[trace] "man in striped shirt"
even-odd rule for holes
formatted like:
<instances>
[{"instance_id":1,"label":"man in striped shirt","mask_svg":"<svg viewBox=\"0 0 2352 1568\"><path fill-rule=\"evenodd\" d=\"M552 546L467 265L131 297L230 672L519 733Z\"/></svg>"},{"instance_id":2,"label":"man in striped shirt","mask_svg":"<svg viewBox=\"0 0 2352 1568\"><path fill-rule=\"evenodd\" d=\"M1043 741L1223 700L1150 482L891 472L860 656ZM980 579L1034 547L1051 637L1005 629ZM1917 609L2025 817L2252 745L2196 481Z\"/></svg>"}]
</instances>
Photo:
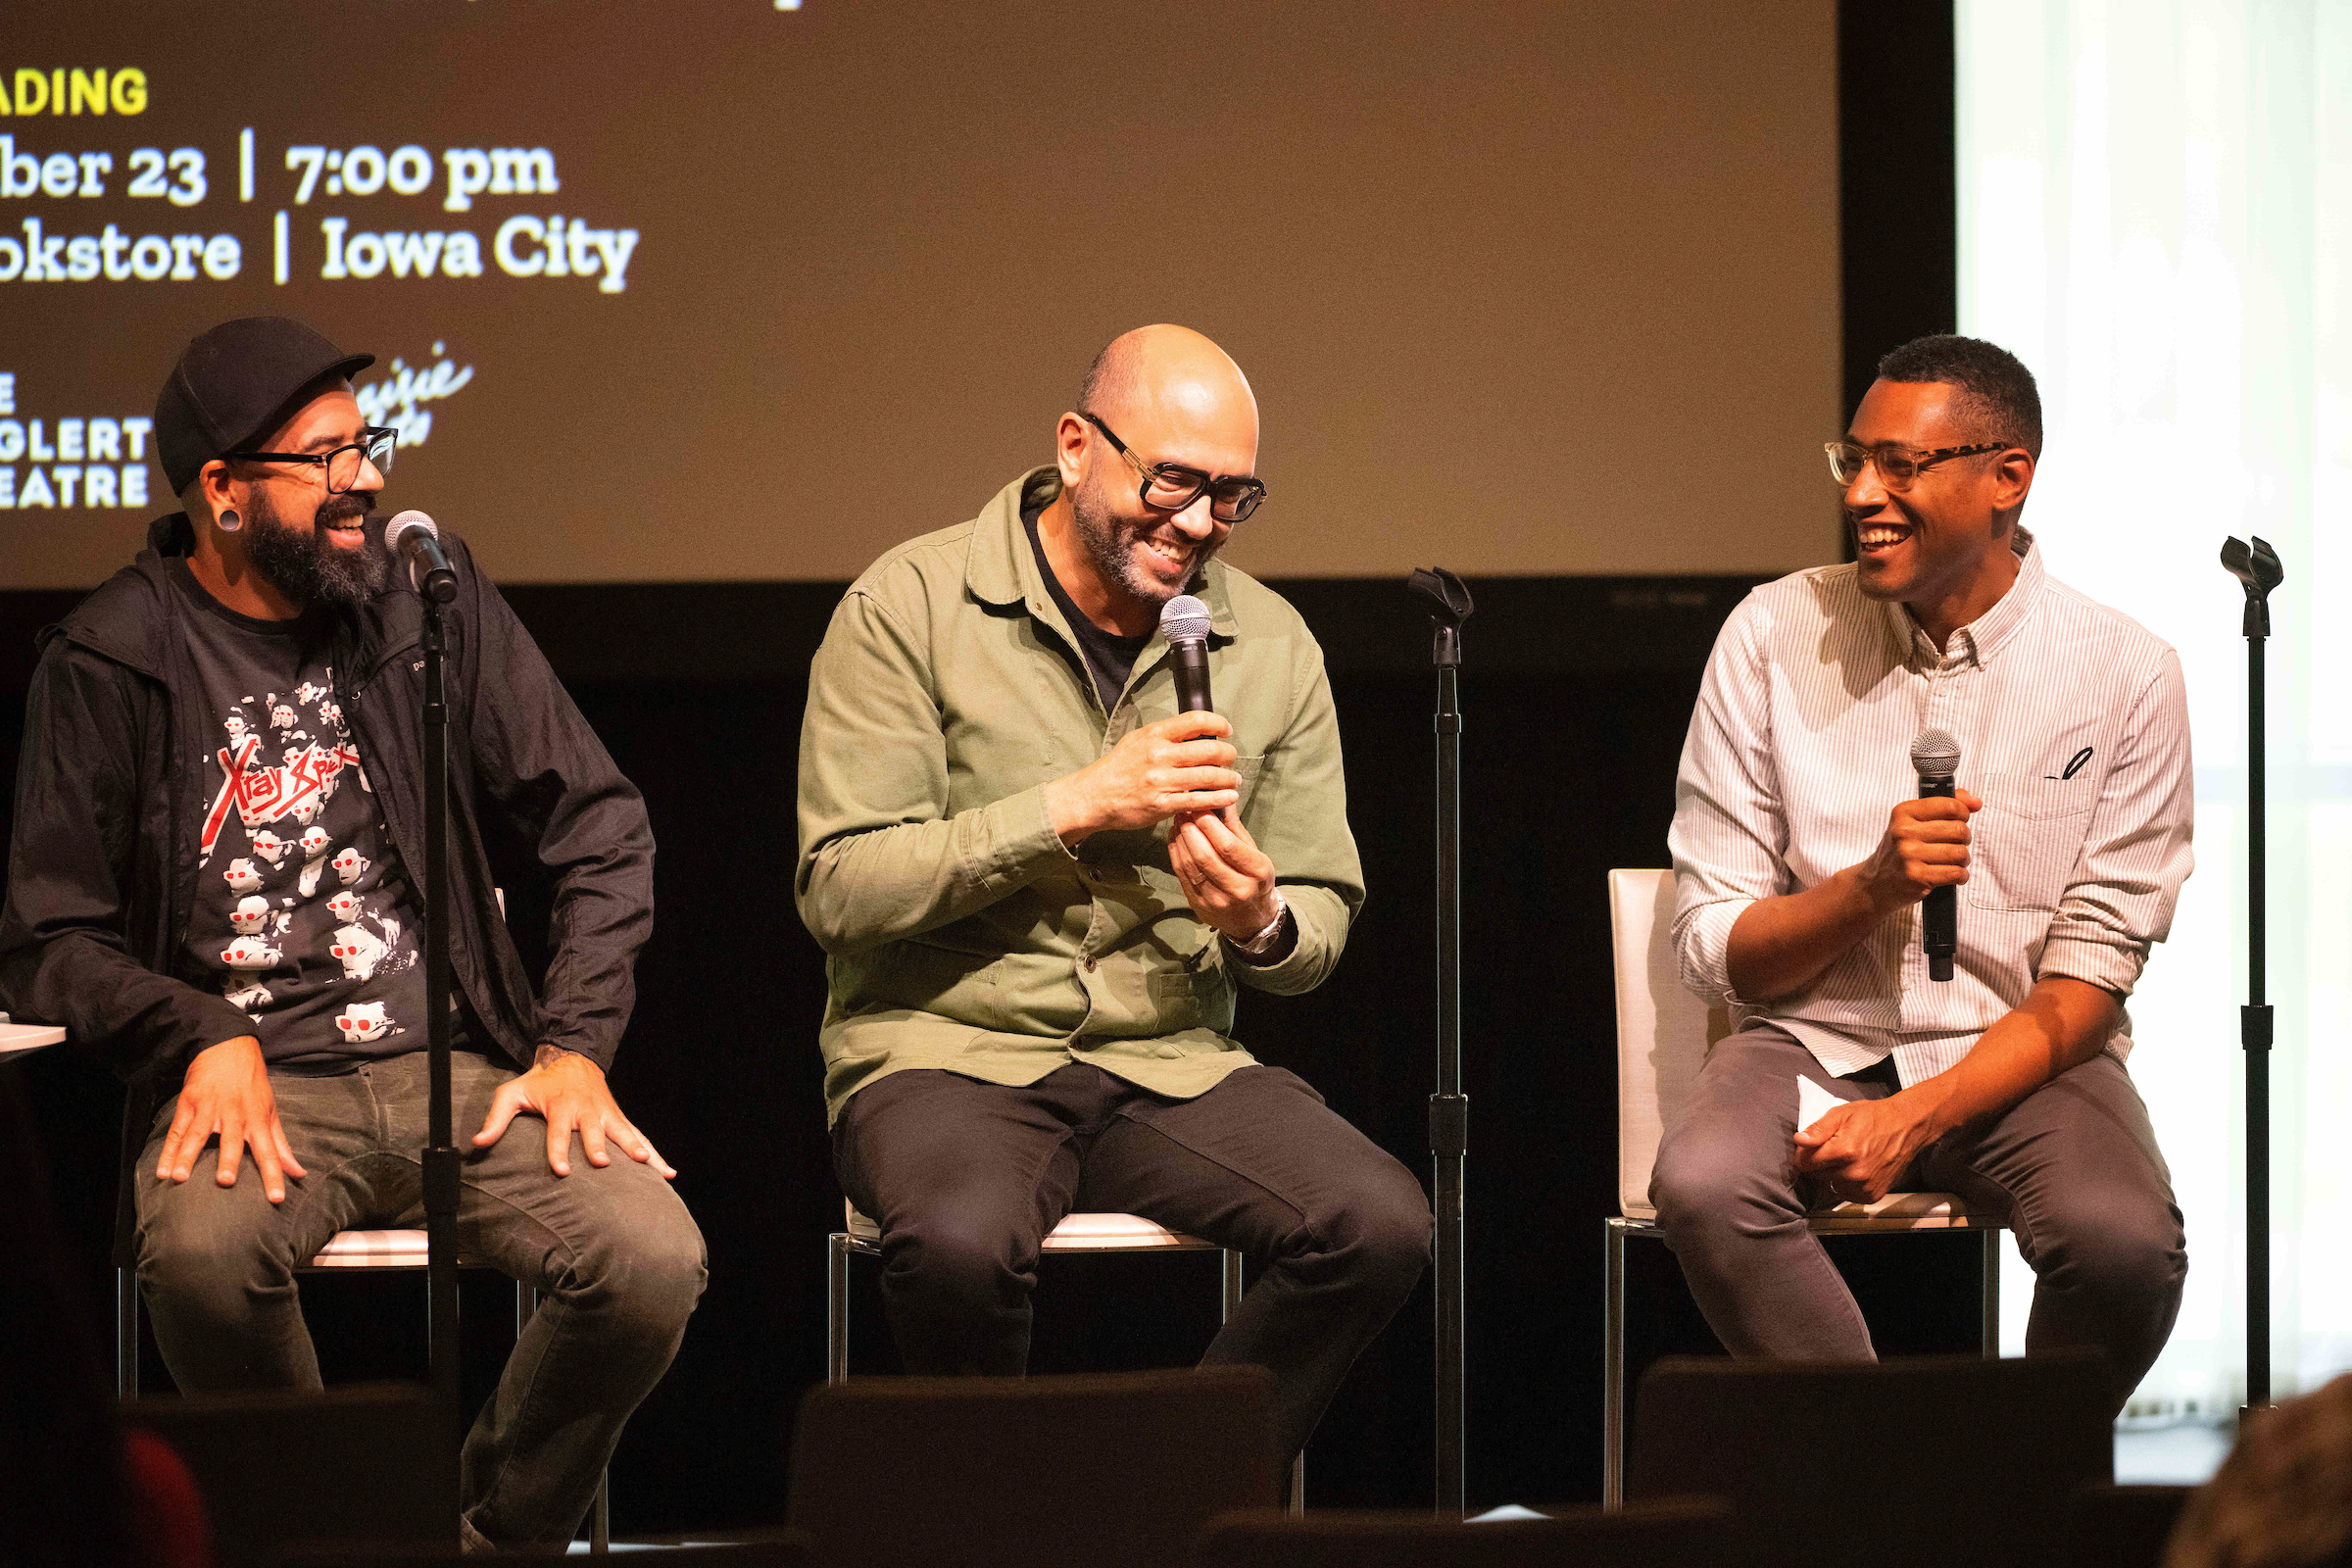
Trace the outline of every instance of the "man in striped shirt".
<instances>
[{"instance_id":1,"label":"man in striped shirt","mask_svg":"<svg viewBox=\"0 0 2352 1568\"><path fill-rule=\"evenodd\" d=\"M2037 1278L2028 1348L2094 1347L2107 1352L2119 1411L2170 1335L2186 1268L2180 1218L2146 1112L2123 1065L2132 1044L2125 1003L2191 867L2191 770L2183 683L2175 652L2130 619L2048 578L2021 514L2040 452L2039 399L2026 367L1992 344L1950 336L1918 339L1886 356L1844 440L1829 446L1858 559L1760 587L1726 621L1710 660L1682 759L1670 843L1679 885L1674 934L1685 984L1735 1008L1739 1031L1716 1046L1659 1153L1651 1194L1700 1307L1735 1355L1867 1361L1874 1349L1854 1301L1805 1224L1813 1206L1918 1189L1957 1192L1971 1207L2005 1212ZM1958 948L1949 981L1933 980L1921 940L1920 904L1935 887L1957 888ZM1909 746L1931 727L1959 740L1956 795L1921 800ZM1799 1119L1799 1078L1841 1103Z\"/></svg>"}]
</instances>

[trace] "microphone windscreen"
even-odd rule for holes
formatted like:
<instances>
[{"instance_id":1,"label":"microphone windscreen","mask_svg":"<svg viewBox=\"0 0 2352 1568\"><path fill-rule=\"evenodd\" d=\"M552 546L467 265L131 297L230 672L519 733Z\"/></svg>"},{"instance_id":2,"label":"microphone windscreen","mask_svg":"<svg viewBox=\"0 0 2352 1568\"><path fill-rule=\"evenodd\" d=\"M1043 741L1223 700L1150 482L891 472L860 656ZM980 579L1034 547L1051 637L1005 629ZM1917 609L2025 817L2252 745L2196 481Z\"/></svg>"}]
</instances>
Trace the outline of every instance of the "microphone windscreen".
<instances>
[{"instance_id":1,"label":"microphone windscreen","mask_svg":"<svg viewBox=\"0 0 2352 1568\"><path fill-rule=\"evenodd\" d=\"M1955 775L1960 758L1960 746L1954 737L1941 728L1931 728L1921 732L1911 745L1910 756L1916 773L1926 777L1949 777Z\"/></svg>"},{"instance_id":2,"label":"microphone windscreen","mask_svg":"<svg viewBox=\"0 0 2352 1568\"><path fill-rule=\"evenodd\" d=\"M1162 635L1170 642L1205 640L1210 630L1210 612L1203 602L1192 595L1179 595L1166 602L1160 613L1159 622Z\"/></svg>"},{"instance_id":3,"label":"microphone windscreen","mask_svg":"<svg viewBox=\"0 0 2352 1568\"><path fill-rule=\"evenodd\" d=\"M437 540L438 536L437 526L428 514L414 509L401 512L392 517L386 527L385 536L387 550L398 551L404 535L413 531L420 530Z\"/></svg>"}]
</instances>

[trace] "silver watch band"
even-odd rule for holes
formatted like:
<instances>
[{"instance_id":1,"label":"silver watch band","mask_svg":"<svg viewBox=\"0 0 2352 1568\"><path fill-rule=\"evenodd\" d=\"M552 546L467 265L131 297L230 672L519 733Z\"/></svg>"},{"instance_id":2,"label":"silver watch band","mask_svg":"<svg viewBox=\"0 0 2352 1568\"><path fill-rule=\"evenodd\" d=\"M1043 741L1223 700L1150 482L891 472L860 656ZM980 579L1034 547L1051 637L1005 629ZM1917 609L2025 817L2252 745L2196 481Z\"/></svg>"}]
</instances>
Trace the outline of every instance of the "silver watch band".
<instances>
[{"instance_id":1,"label":"silver watch band","mask_svg":"<svg viewBox=\"0 0 2352 1568\"><path fill-rule=\"evenodd\" d=\"M1232 943L1237 950L1248 956L1261 956L1272 948L1289 913L1287 901L1277 892L1277 913L1266 926L1246 942Z\"/></svg>"}]
</instances>

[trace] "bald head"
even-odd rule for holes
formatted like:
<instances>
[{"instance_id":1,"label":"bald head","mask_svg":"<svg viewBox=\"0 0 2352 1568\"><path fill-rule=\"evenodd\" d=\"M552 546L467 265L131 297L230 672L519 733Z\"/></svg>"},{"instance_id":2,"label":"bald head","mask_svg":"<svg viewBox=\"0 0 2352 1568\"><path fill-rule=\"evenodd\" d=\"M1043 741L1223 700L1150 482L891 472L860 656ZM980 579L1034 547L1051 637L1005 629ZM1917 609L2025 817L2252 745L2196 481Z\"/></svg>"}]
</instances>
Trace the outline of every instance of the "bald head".
<instances>
[{"instance_id":1,"label":"bald head","mask_svg":"<svg viewBox=\"0 0 2352 1568\"><path fill-rule=\"evenodd\" d=\"M1154 626L1159 606L1194 584L1234 524L1215 516L1209 481L1254 477L1258 438L1257 407L1248 381L1231 358L1203 335L1181 326L1158 324L1126 332L1099 353L1082 381L1077 408L1059 416L1055 434L1060 493L1038 516L1039 537L1054 574L1084 613L1104 629L1140 636ZM1192 495L1191 502L1172 510L1152 503L1155 484L1162 494ZM1172 470L1190 470L1198 484L1181 477L1172 493L1158 477Z\"/></svg>"},{"instance_id":2,"label":"bald head","mask_svg":"<svg viewBox=\"0 0 2352 1568\"><path fill-rule=\"evenodd\" d=\"M1232 429L1246 420L1250 445L1255 447L1257 413L1252 391L1237 364L1207 337L1187 327L1164 323L1136 328L1114 339L1096 356L1081 382L1077 407L1123 430L1122 421L1214 425Z\"/></svg>"}]
</instances>

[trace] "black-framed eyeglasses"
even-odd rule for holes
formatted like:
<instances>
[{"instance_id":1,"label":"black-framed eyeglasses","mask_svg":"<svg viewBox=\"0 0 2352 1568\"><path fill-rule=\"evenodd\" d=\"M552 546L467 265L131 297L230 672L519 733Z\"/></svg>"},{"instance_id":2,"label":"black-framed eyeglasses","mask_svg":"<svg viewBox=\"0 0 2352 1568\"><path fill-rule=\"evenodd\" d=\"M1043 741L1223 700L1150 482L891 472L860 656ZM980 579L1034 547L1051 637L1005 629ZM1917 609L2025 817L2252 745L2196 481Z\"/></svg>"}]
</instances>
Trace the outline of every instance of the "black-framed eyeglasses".
<instances>
[{"instance_id":1,"label":"black-framed eyeglasses","mask_svg":"<svg viewBox=\"0 0 2352 1568\"><path fill-rule=\"evenodd\" d=\"M1898 491L1907 489L1922 471L1937 464L1963 457L2007 450L2006 443L1988 443L1915 452L1891 443L1869 448L1848 440L1824 443L1835 481L1841 487L1850 485L1868 466L1876 466L1886 489Z\"/></svg>"},{"instance_id":2,"label":"black-framed eyeglasses","mask_svg":"<svg viewBox=\"0 0 2352 1568\"><path fill-rule=\"evenodd\" d=\"M1194 504L1205 492L1210 496L1212 517L1231 524L1248 518L1266 498L1267 488L1253 477L1215 478L1198 469L1167 462L1148 466L1133 454L1119 436L1094 414L1081 412L1080 416L1099 429L1142 478L1139 496L1144 505L1156 511L1180 512Z\"/></svg>"},{"instance_id":3,"label":"black-framed eyeglasses","mask_svg":"<svg viewBox=\"0 0 2352 1568\"><path fill-rule=\"evenodd\" d=\"M230 460L309 464L323 467L329 494L347 494L358 482L365 463L372 465L380 474L387 474L393 463L398 433L396 427L363 427L359 440L320 454L248 451L223 454Z\"/></svg>"}]
</instances>

